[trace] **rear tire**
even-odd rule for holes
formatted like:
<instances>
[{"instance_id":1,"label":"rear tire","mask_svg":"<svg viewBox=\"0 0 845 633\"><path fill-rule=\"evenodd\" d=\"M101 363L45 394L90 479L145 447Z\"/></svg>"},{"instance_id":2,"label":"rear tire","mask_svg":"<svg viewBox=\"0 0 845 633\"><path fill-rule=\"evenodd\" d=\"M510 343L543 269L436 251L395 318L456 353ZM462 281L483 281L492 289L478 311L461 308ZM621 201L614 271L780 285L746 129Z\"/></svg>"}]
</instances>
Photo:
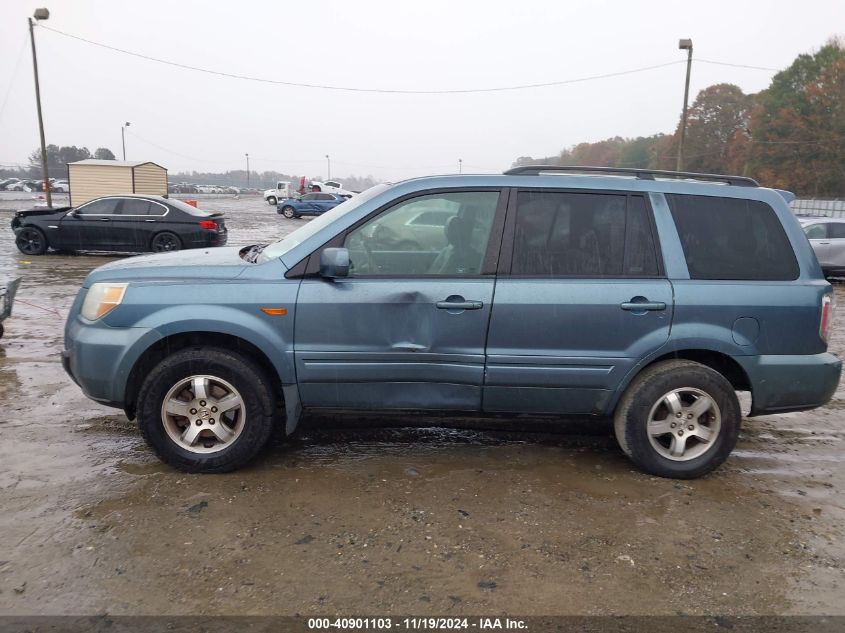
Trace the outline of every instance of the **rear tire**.
<instances>
[{"instance_id":1,"label":"rear tire","mask_svg":"<svg viewBox=\"0 0 845 633\"><path fill-rule=\"evenodd\" d=\"M144 381L138 395L137 414L142 434L149 445L164 462L184 472L219 473L235 470L250 462L266 445L279 417L272 383L263 371L240 354L223 349L196 347L176 352L159 363Z\"/></svg>"},{"instance_id":2,"label":"rear tire","mask_svg":"<svg viewBox=\"0 0 845 633\"><path fill-rule=\"evenodd\" d=\"M42 231L35 227L29 226L21 229L16 235L15 243L19 251L24 254L31 256L43 255L47 251L48 245L46 237Z\"/></svg>"},{"instance_id":3,"label":"rear tire","mask_svg":"<svg viewBox=\"0 0 845 633\"><path fill-rule=\"evenodd\" d=\"M642 471L661 477L691 479L705 475L723 463L736 445L741 421L741 410L733 387L721 374L702 364L684 360L674 360L658 363L642 372L630 385L619 402L614 417L614 430L620 448Z\"/></svg>"},{"instance_id":4,"label":"rear tire","mask_svg":"<svg viewBox=\"0 0 845 633\"><path fill-rule=\"evenodd\" d=\"M181 250L182 246L180 238L174 233L168 231L164 231L157 234L152 238L150 245L150 250L153 252L171 252Z\"/></svg>"}]
</instances>

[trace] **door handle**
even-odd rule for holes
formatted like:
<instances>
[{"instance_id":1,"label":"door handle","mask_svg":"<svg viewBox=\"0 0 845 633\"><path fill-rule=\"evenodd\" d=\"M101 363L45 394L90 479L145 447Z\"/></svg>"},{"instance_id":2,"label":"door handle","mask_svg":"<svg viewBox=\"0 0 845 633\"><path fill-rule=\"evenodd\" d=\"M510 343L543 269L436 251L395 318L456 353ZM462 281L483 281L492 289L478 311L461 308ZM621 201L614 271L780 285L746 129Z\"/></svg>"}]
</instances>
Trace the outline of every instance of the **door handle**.
<instances>
[{"instance_id":1,"label":"door handle","mask_svg":"<svg viewBox=\"0 0 845 633\"><path fill-rule=\"evenodd\" d=\"M100 221L105 222L111 221L110 220L110 218L100 218Z\"/></svg>"},{"instance_id":2,"label":"door handle","mask_svg":"<svg viewBox=\"0 0 845 633\"><path fill-rule=\"evenodd\" d=\"M451 297L446 300L435 303L437 309L452 310L477 310L483 308L483 302L472 300L465 300L462 298L452 299Z\"/></svg>"},{"instance_id":3,"label":"door handle","mask_svg":"<svg viewBox=\"0 0 845 633\"><path fill-rule=\"evenodd\" d=\"M156 220L152 219L146 219L145 222L152 223L156 222Z\"/></svg>"},{"instance_id":4,"label":"door handle","mask_svg":"<svg viewBox=\"0 0 845 633\"><path fill-rule=\"evenodd\" d=\"M637 312L646 311L658 311L666 309L666 304L663 302L642 301L642 302L631 301L620 304L622 310Z\"/></svg>"}]
</instances>

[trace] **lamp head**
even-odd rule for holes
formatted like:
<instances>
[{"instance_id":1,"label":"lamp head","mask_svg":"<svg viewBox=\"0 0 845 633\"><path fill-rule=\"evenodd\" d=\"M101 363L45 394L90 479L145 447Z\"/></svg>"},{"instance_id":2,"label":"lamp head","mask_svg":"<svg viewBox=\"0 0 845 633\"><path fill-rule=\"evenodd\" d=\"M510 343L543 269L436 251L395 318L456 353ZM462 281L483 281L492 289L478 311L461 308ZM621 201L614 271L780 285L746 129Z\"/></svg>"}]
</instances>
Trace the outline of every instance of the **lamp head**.
<instances>
[{"instance_id":1,"label":"lamp head","mask_svg":"<svg viewBox=\"0 0 845 633\"><path fill-rule=\"evenodd\" d=\"M50 11L46 8L37 8L34 12L33 16L35 20L40 21L49 19Z\"/></svg>"},{"instance_id":2,"label":"lamp head","mask_svg":"<svg viewBox=\"0 0 845 633\"><path fill-rule=\"evenodd\" d=\"M692 50L693 48L692 40L690 39L680 39L679 42L679 49L688 50Z\"/></svg>"}]
</instances>

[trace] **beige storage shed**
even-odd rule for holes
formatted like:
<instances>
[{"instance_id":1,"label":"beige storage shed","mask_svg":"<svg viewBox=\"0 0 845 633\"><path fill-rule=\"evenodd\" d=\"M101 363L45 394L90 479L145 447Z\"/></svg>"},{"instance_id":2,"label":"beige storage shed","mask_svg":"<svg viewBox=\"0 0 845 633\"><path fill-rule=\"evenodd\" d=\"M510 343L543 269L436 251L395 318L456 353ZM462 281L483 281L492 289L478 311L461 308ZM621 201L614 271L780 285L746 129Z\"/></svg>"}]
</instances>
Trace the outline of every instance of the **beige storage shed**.
<instances>
[{"instance_id":1,"label":"beige storage shed","mask_svg":"<svg viewBox=\"0 0 845 633\"><path fill-rule=\"evenodd\" d=\"M87 159L67 164L71 206L78 206L94 198L107 195L135 194L167 195L167 170L158 164L147 161L127 161Z\"/></svg>"}]
</instances>

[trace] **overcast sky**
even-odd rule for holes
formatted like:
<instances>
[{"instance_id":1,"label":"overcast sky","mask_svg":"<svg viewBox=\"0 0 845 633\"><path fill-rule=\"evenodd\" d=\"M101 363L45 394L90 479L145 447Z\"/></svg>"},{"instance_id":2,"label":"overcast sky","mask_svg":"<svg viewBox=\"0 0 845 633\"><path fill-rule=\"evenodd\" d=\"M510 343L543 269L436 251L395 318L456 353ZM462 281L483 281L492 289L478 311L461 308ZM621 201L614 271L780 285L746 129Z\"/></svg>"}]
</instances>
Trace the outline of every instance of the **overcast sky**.
<instances>
[{"instance_id":1,"label":"overcast sky","mask_svg":"<svg viewBox=\"0 0 845 633\"><path fill-rule=\"evenodd\" d=\"M692 37L697 59L783 69L800 53L816 50L831 36L845 33L844 0L666 2L490 0L315 0L297 3L276 0L186 1L44 0L52 15L45 25L89 40L186 65L280 81L394 90L438 90L497 87L577 79L681 61L678 38ZM456 172L461 158L465 172L500 171L521 155L547 156L578 142L672 131L679 117L683 98L684 64L587 82L517 91L438 95L378 94L291 87L210 75L129 56L36 28L47 143L109 148L121 157L121 124L131 121L126 138L127 158L153 160L172 170L222 171L245 168L245 152L254 171L276 170L315 178L326 175L326 154L331 155L333 177L355 174L394 180L417 175ZM0 32L0 164L24 163L39 141L26 17L40 4L31 1L4 0ZM690 102L701 88L720 82L735 83L748 93L767 87L774 72L693 62Z\"/></svg>"}]
</instances>

